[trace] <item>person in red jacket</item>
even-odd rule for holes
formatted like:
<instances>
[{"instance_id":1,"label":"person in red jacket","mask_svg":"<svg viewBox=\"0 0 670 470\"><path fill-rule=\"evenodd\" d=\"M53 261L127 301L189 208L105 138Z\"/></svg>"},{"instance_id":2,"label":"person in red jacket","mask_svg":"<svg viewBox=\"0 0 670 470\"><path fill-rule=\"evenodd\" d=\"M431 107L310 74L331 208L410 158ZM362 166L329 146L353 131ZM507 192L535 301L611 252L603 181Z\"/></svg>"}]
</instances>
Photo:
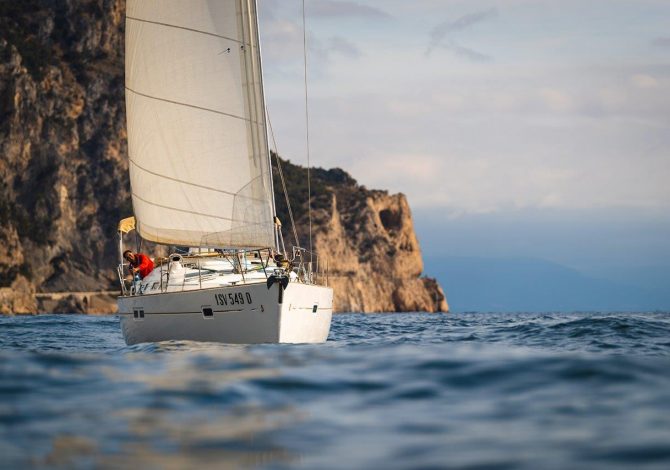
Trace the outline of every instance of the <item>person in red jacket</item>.
<instances>
[{"instance_id":1,"label":"person in red jacket","mask_svg":"<svg viewBox=\"0 0 670 470\"><path fill-rule=\"evenodd\" d=\"M129 270L132 275L135 275L135 273L139 273L141 279L143 279L150 274L154 267L152 260L146 255L142 253L135 254L130 250L126 250L123 254L124 259L129 262Z\"/></svg>"}]
</instances>

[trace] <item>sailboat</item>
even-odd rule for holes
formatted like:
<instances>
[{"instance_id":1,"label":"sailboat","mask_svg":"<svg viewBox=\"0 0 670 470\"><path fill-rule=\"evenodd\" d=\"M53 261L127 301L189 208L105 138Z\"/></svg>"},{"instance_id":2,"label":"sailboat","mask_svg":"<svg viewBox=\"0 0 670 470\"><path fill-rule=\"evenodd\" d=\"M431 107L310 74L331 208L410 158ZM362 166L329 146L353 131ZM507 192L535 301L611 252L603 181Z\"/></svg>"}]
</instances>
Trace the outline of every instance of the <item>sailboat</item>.
<instances>
[{"instance_id":1,"label":"sailboat","mask_svg":"<svg viewBox=\"0 0 670 470\"><path fill-rule=\"evenodd\" d=\"M326 341L331 325L333 292L327 285L327 276L315 253L295 246L289 251L284 248L280 222L276 216L264 98L256 0L128 0L126 14L126 103L130 177L134 216L119 222L119 278L123 292L118 301L122 332L127 344L173 340L212 341L230 343L317 343ZM173 247L170 255L156 260L154 270L142 279L126 280L123 253L128 234L134 230L137 240Z\"/></svg>"}]
</instances>

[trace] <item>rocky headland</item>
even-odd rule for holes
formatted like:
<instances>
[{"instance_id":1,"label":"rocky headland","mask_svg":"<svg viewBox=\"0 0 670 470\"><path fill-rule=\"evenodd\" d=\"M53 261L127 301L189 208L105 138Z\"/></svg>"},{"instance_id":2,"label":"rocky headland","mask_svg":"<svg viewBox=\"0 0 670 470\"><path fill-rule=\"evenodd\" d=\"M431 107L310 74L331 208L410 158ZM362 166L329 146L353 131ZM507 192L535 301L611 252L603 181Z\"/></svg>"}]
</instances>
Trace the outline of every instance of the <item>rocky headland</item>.
<instances>
[{"instance_id":1,"label":"rocky headland","mask_svg":"<svg viewBox=\"0 0 670 470\"><path fill-rule=\"evenodd\" d=\"M114 291L119 288L115 268L117 260L116 223L132 213L128 173L124 96L124 0L0 1L0 313L68 312L111 313L115 310ZM409 205L404 195L364 189L343 170L312 169L313 248L328 262L330 285L334 286L336 311L444 311L448 309L443 290L434 279L421 277L423 266L419 245L414 233ZM284 160L283 165L301 245L308 246L305 169ZM281 186L275 177L279 217L283 220L286 241L293 239Z\"/></svg>"},{"instance_id":2,"label":"rocky headland","mask_svg":"<svg viewBox=\"0 0 670 470\"><path fill-rule=\"evenodd\" d=\"M327 170L316 168L311 170L312 200L313 250L319 254L319 261L327 263L329 284L335 289L335 310L363 312L414 311L448 311L445 294L433 278L422 277L423 263L419 244L414 231L409 204L403 194L389 194L385 191L369 190L359 184L347 173L340 169ZM306 169L280 159L292 205L300 246L309 247L309 225L307 203ZM293 241L295 237L289 227L290 220L283 193L276 196L278 214L283 223L283 233L285 241ZM275 188L281 188L277 168L277 160L273 158Z\"/></svg>"}]
</instances>

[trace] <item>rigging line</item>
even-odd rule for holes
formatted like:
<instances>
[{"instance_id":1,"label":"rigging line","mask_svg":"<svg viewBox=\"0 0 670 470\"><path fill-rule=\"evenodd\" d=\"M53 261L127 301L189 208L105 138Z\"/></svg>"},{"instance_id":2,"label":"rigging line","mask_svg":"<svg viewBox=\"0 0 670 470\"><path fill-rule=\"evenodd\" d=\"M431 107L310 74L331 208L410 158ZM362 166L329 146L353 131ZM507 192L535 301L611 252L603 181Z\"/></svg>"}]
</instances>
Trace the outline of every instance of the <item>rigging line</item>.
<instances>
[{"instance_id":1,"label":"rigging line","mask_svg":"<svg viewBox=\"0 0 670 470\"><path fill-rule=\"evenodd\" d=\"M277 164L279 174L288 210L291 225L296 247L300 246L299 242L295 223L292 209L289 198L279 154L271 121L269 114L269 111L266 105L266 113L268 125L274 148L275 153L275 157Z\"/></svg>"},{"instance_id":2,"label":"rigging line","mask_svg":"<svg viewBox=\"0 0 670 470\"><path fill-rule=\"evenodd\" d=\"M312 233L311 194L311 184L310 153L309 124L308 91L307 68L307 50L306 29L305 0L302 0L302 11L303 33L303 52L304 74L305 115L306 137L307 165L308 206L309 236L310 264L313 260Z\"/></svg>"}]
</instances>

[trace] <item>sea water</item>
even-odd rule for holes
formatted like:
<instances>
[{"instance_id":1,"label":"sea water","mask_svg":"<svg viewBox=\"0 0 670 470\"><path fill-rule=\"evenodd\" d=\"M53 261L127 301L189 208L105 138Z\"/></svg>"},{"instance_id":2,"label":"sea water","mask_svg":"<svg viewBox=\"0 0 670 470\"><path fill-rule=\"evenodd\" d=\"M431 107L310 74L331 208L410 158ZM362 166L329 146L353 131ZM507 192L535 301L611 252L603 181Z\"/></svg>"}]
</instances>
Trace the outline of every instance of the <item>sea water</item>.
<instances>
[{"instance_id":1,"label":"sea water","mask_svg":"<svg viewBox=\"0 0 670 470\"><path fill-rule=\"evenodd\" d=\"M76 315L48 315L0 318L0 468L352 468L389 469L430 468L590 468L670 468L670 315L666 313L502 314L458 314L351 314L335 316L328 342L322 345L273 345L239 346L186 342L166 342L125 347L117 318Z\"/></svg>"}]
</instances>

